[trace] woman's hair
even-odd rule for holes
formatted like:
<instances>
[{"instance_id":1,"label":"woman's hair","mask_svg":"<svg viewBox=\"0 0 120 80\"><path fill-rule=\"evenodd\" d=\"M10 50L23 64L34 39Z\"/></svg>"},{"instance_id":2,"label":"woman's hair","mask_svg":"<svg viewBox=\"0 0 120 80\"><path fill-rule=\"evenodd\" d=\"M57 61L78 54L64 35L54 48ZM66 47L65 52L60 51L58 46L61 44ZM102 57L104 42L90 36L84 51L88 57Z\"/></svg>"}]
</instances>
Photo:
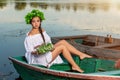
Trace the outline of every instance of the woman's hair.
<instances>
[{"instance_id":1,"label":"woman's hair","mask_svg":"<svg viewBox=\"0 0 120 80\"><path fill-rule=\"evenodd\" d=\"M44 44L45 42L45 37L44 37L41 25L40 23L39 31L42 37Z\"/></svg>"}]
</instances>

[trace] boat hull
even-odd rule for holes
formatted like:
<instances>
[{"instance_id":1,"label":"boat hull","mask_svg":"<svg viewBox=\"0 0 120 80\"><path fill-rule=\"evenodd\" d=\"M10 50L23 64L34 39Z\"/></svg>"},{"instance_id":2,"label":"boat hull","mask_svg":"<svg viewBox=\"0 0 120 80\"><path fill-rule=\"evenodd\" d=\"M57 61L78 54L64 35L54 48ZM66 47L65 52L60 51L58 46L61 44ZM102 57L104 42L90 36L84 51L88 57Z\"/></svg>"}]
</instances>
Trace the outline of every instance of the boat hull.
<instances>
[{"instance_id":1,"label":"boat hull","mask_svg":"<svg viewBox=\"0 0 120 80\"><path fill-rule=\"evenodd\" d=\"M83 79L88 80L120 80L120 75L119 77L120 73L120 70L109 72L110 71L106 72L92 73L88 74L90 73L80 73L70 72L62 71L58 70L48 69L47 68L38 66L32 65L27 64L26 62L20 61L19 60L12 57L9 57L9 58L12 62L15 68L22 78L24 80L85 80Z\"/></svg>"}]
</instances>

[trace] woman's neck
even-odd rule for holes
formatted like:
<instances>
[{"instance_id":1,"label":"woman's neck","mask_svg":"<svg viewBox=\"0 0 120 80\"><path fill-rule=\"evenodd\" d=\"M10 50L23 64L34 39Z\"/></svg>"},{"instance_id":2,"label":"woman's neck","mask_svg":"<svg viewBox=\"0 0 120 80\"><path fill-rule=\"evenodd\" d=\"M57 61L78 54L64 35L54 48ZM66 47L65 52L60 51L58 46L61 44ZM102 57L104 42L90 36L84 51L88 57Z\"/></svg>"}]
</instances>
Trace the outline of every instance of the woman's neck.
<instances>
[{"instance_id":1,"label":"woman's neck","mask_svg":"<svg viewBox=\"0 0 120 80\"><path fill-rule=\"evenodd\" d=\"M32 30L30 31L35 32L39 32L39 29L32 28Z\"/></svg>"},{"instance_id":2,"label":"woman's neck","mask_svg":"<svg viewBox=\"0 0 120 80\"><path fill-rule=\"evenodd\" d=\"M39 34L39 32L40 34L39 29L32 29L29 33L28 35L32 35Z\"/></svg>"}]
</instances>

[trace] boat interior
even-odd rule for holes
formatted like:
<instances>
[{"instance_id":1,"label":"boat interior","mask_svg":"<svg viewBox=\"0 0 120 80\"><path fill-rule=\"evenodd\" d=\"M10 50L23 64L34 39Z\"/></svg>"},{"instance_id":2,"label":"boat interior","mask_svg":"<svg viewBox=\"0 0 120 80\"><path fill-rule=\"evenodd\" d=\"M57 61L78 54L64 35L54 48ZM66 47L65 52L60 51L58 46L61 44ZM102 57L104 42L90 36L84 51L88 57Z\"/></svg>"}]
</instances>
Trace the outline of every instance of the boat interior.
<instances>
[{"instance_id":1,"label":"boat interior","mask_svg":"<svg viewBox=\"0 0 120 80\"><path fill-rule=\"evenodd\" d=\"M74 36L60 37L59 38L55 37L58 39L64 39L70 42L71 42L84 45L93 47L98 48L102 48L116 50L120 50L120 39L114 38L112 38L111 34L109 37L108 34L105 38L105 36L89 35L77 35L79 36Z\"/></svg>"},{"instance_id":2,"label":"boat interior","mask_svg":"<svg viewBox=\"0 0 120 80\"><path fill-rule=\"evenodd\" d=\"M96 74L103 75L104 72L104 75L116 75L116 76L120 75L120 73L117 72L120 71L120 70L115 68L114 65L115 65L115 61L111 60L107 60L94 58L85 58L81 60L80 60L78 56L72 55L74 56L72 56L75 61L80 67L80 68L84 70L84 73L82 74ZM77 73L79 72L73 71L71 69L71 65L65 60L61 54L62 59L63 58L64 62L65 63L59 64L53 64L49 69L57 71L63 71L68 72ZM27 63L27 62L24 56L21 56L17 57L13 57L16 59L23 62L23 63ZM46 67L41 65L32 64L30 64L41 68L45 68L48 69ZM14 66L20 66L15 64L14 64Z\"/></svg>"}]
</instances>

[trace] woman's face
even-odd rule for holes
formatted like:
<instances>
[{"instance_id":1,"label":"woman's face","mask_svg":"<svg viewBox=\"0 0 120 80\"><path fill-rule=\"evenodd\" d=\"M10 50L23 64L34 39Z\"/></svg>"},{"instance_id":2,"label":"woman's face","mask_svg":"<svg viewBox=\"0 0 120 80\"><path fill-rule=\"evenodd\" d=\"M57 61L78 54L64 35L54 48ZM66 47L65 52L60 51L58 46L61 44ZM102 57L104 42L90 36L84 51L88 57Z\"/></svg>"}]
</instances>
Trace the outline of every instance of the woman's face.
<instances>
[{"instance_id":1,"label":"woman's face","mask_svg":"<svg viewBox=\"0 0 120 80\"><path fill-rule=\"evenodd\" d=\"M40 26L41 22L39 17L33 17L32 21L31 22L31 23L33 27L33 28L38 29Z\"/></svg>"}]
</instances>

